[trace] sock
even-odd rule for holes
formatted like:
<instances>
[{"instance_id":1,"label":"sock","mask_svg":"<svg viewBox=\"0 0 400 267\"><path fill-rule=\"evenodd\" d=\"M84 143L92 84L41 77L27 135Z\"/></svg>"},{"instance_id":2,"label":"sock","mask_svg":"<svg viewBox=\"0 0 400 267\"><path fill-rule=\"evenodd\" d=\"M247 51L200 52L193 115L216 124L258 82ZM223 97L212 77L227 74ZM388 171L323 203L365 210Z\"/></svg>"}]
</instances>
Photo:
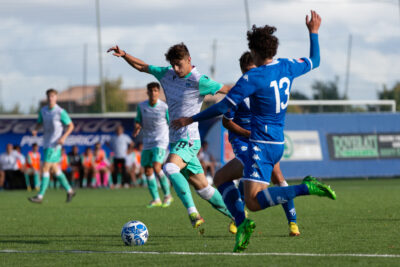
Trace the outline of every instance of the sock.
<instances>
[{"instance_id":1,"label":"sock","mask_svg":"<svg viewBox=\"0 0 400 267\"><path fill-rule=\"evenodd\" d=\"M122 176L119 172L117 175L117 184L120 185L121 185L122 181Z\"/></svg>"},{"instance_id":2,"label":"sock","mask_svg":"<svg viewBox=\"0 0 400 267\"><path fill-rule=\"evenodd\" d=\"M60 182L56 179L54 182L55 188L58 189L60 188Z\"/></svg>"},{"instance_id":3,"label":"sock","mask_svg":"<svg viewBox=\"0 0 400 267\"><path fill-rule=\"evenodd\" d=\"M113 181L112 176L110 172L107 172L108 181L109 183L108 182L109 187L112 187L113 185Z\"/></svg>"},{"instance_id":4,"label":"sock","mask_svg":"<svg viewBox=\"0 0 400 267\"><path fill-rule=\"evenodd\" d=\"M164 196L166 196L170 195L170 186L168 180L163 171L159 171L161 172L157 174L157 178L158 178L160 182L161 188L164 194Z\"/></svg>"},{"instance_id":5,"label":"sock","mask_svg":"<svg viewBox=\"0 0 400 267\"><path fill-rule=\"evenodd\" d=\"M257 195L257 199L262 209L263 209L280 204L286 203L287 201L296 197L297 196L305 195L309 195L308 187L304 183L299 185L290 186L284 187L273 187L260 191Z\"/></svg>"},{"instance_id":6,"label":"sock","mask_svg":"<svg viewBox=\"0 0 400 267\"><path fill-rule=\"evenodd\" d=\"M245 220L244 204L240 195L240 190L237 188L233 182L226 182L218 187L218 190L221 194L226 205L226 206L230 212L233 216L234 217L236 226L238 226Z\"/></svg>"},{"instance_id":7,"label":"sock","mask_svg":"<svg viewBox=\"0 0 400 267\"><path fill-rule=\"evenodd\" d=\"M50 188L55 188L55 184L54 180L50 180Z\"/></svg>"},{"instance_id":8,"label":"sock","mask_svg":"<svg viewBox=\"0 0 400 267\"><path fill-rule=\"evenodd\" d=\"M104 176L103 181L103 186L106 187L109 185L109 174L108 172L104 172L103 175Z\"/></svg>"},{"instance_id":9,"label":"sock","mask_svg":"<svg viewBox=\"0 0 400 267\"><path fill-rule=\"evenodd\" d=\"M201 197L209 202L213 207L226 216L232 219L234 219L230 212L227 208L221 195L215 188L209 185L201 190L197 190L197 192Z\"/></svg>"},{"instance_id":10,"label":"sock","mask_svg":"<svg viewBox=\"0 0 400 267\"><path fill-rule=\"evenodd\" d=\"M39 179L39 173L35 172L33 178L34 186L35 188L39 186L40 182Z\"/></svg>"},{"instance_id":11,"label":"sock","mask_svg":"<svg viewBox=\"0 0 400 267\"><path fill-rule=\"evenodd\" d=\"M142 174L142 179L141 177L143 185L143 186L147 186L147 180L144 174Z\"/></svg>"},{"instance_id":12,"label":"sock","mask_svg":"<svg viewBox=\"0 0 400 267\"><path fill-rule=\"evenodd\" d=\"M30 182L30 175L27 173L24 174L26 186L27 188L31 187Z\"/></svg>"},{"instance_id":13,"label":"sock","mask_svg":"<svg viewBox=\"0 0 400 267\"><path fill-rule=\"evenodd\" d=\"M87 178L83 178L82 183L82 187L86 188L87 186Z\"/></svg>"},{"instance_id":14,"label":"sock","mask_svg":"<svg viewBox=\"0 0 400 267\"><path fill-rule=\"evenodd\" d=\"M62 171L59 170L56 174L56 177L61 184L64 189L68 192L71 192L72 190L65 175Z\"/></svg>"},{"instance_id":15,"label":"sock","mask_svg":"<svg viewBox=\"0 0 400 267\"><path fill-rule=\"evenodd\" d=\"M153 201L155 201L160 200L160 199L158 191L156 177L155 179L154 173L150 176L146 176L148 185L148 188L153 199Z\"/></svg>"},{"instance_id":16,"label":"sock","mask_svg":"<svg viewBox=\"0 0 400 267\"><path fill-rule=\"evenodd\" d=\"M294 201L293 199L289 199L287 203L283 203L282 206L285 212L288 222L288 223L293 222L297 223L297 217L295 208ZM284 181L278 184L281 187L287 187L288 185L286 181Z\"/></svg>"},{"instance_id":17,"label":"sock","mask_svg":"<svg viewBox=\"0 0 400 267\"><path fill-rule=\"evenodd\" d=\"M196 207L190 207L187 209L188 215L189 215L193 213L198 213L198 211Z\"/></svg>"},{"instance_id":18,"label":"sock","mask_svg":"<svg viewBox=\"0 0 400 267\"><path fill-rule=\"evenodd\" d=\"M44 172L42 177L42 181L40 186L40 190L38 195L42 196L43 197L49 185L50 177L50 176L49 172Z\"/></svg>"},{"instance_id":19,"label":"sock","mask_svg":"<svg viewBox=\"0 0 400 267\"><path fill-rule=\"evenodd\" d=\"M195 207L188 181L185 178L180 172L180 169L176 164L172 163L166 163L163 170L170 180L178 196L182 202L186 209L193 207Z\"/></svg>"},{"instance_id":20,"label":"sock","mask_svg":"<svg viewBox=\"0 0 400 267\"><path fill-rule=\"evenodd\" d=\"M95 176L96 178L96 184L95 182L96 187L100 187L101 185L101 176L100 172L97 172Z\"/></svg>"},{"instance_id":21,"label":"sock","mask_svg":"<svg viewBox=\"0 0 400 267\"><path fill-rule=\"evenodd\" d=\"M94 175L91 179L91 187L95 187L96 185L96 178Z\"/></svg>"}]
</instances>

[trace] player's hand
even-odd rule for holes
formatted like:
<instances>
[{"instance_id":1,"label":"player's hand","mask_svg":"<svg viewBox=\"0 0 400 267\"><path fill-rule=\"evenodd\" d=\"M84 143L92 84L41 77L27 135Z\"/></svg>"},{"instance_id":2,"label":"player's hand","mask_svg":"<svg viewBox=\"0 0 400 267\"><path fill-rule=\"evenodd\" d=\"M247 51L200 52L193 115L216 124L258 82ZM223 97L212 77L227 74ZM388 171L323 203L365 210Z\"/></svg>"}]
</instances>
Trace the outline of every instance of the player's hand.
<instances>
[{"instance_id":1,"label":"player's hand","mask_svg":"<svg viewBox=\"0 0 400 267\"><path fill-rule=\"evenodd\" d=\"M193 119L190 117L182 117L180 118L175 120L171 122L171 127L176 130L177 130L190 124L193 123Z\"/></svg>"},{"instance_id":2,"label":"player's hand","mask_svg":"<svg viewBox=\"0 0 400 267\"><path fill-rule=\"evenodd\" d=\"M306 17L306 24L308 29L310 33L318 33L319 27L320 29L321 22L321 18L319 14L312 10L311 11L311 18L310 20L308 14Z\"/></svg>"},{"instance_id":3,"label":"player's hand","mask_svg":"<svg viewBox=\"0 0 400 267\"><path fill-rule=\"evenodd\" d=\"M135 128L134 132L132 134L133 137L137 137L137 136L140 132L141 129L139 128Z\"/></svg>"},{"instance_id":4,"label":"player's hand","mask_svg":"<svg viewBox=\"0 0 400 267\"><path fill-rule=\"evenodd\" d=\"M58 141L57 143L61 145L63 145L65 142L65 138L63 137L61 137Z\"/></svg>"},{"instance_id":5,"label":"player's hand","mask_svg":"<svg viewBox=\"0 0 400 267\"><path fill-rule=\"evenodd\" d=\"M31 130L32 135L36 137L38 132L38 131L34 129L35 130Z\"/></svg>"},{"instance_id":6,"label":"player's hand","mask_svg":"<svg viewBox=\"0 0 400 267\"><path fill-rule=\"evenodd\" d=\"M108 49L107 52L108 53L112 51L114 52L113 55L119 57L124 57L126 54L126 52L122 50L116 45L117 46L114 46Z\"/></svg>"}]
</instances>

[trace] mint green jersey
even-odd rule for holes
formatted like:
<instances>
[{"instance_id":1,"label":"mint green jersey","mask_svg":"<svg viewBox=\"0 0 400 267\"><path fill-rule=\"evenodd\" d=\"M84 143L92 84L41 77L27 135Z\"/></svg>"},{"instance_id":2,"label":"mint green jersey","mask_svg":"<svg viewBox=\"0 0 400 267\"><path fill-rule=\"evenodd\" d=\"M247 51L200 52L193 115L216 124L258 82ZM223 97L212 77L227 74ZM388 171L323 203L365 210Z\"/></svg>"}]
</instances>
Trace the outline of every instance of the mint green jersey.
<instances>
[{"instance_id":1,"label":"mint green jersey","mask_svg":"<svg viewBox=\"0 0 400 267\"><path fill-rule=\"evenodd\" d=\"M211 94L213 95L222 88L223 85L214 81L208 77L199 73L196 67L193 67L192 71L185 77L179 78L171 66L169 67L159 67L151 65L149 67L149 72L159 80L163 88L166 98L170 119L172 121L181 117L190 117L200 112L205 95ZM169 141L172 143L176 142L181 139L200 140L200 135L198 129L198 123L196 122L177 130L169 128Z\"/></svg>"}]
</instances>

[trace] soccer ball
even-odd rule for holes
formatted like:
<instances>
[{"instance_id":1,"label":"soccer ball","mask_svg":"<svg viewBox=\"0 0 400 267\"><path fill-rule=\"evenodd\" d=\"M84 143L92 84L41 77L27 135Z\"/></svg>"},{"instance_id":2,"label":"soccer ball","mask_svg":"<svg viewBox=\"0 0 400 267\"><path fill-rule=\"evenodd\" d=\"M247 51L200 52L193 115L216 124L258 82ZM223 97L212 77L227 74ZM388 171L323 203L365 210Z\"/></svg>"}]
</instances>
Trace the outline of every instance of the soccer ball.
<instances>
[{"instance_id":1,"label":"soccer ball","mask_svg":"<svg viewBox=\"0 0 400 267\"><path fill-rule=\"evenodd\" d=\"M148 238L148 230L146 226L142 222L138 221L128 221L123 227L121 233L121 238L125 245L130 246L134 245L136 246L140 246L145 244Z\"/></svg>"}]
</instances>

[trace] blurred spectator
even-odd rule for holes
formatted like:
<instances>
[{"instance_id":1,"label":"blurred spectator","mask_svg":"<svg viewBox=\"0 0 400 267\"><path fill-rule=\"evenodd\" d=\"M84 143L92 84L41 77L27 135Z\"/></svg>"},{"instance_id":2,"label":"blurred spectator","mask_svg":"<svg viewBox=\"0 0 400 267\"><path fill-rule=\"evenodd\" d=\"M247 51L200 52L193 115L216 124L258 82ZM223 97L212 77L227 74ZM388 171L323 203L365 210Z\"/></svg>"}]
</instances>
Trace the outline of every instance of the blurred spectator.
<instances>
[{"instance_id":1,"label":"blurred spectator","mask_svg":"<svg viewBox=\"0 0 400 267\"><path fill-rule=\"evenodd\" d=\"M27 190L30 191L32 190L29 179L27 180L25 175L26 167L26 160L25 156L21 153L21 148L20 146L15 144L13 147L14 150L17 156L17 171L21 173L18 173L18 176L24 175L24 176L25 180L25 185Z\"/></svg>"},{"instance_id":2,"label":"blurred spectator","mask_svg":"<svg viewBox=\"0 0 400 267\"><path fill-rule=\"evenodd\" d=\"M109 176L110 176L110 172L109 167L110 164L106 156L105 152L102 148L100 143L96 143L94 151L94 168L96 180L96 182L94 187L106 187L110 186L112 189L113 185Z\"/></svg>"},{"instance_id":3,"label":"blurred spectator","mask_svg":"<svg viewBox=\"0 0 400 267\"><path fill-rule=\"evenodd\" d=\"M27 157L26 163L25 178L27 182L26 184L30 186L31 186L30 179L31 176L33 176L33 189L34 187L37 192L40 188L40 177L41 159L41 155L39 152L39 148L38 146L35 142L32 146L32 150L28 152Z\"/></svg>"},{"instance_id":4,"label":"blurred spectator","mask_svg":"<svg viewBox=\"0 0 400 267\"><path fill-rule=\"evenodd\" d=\"M71 170L70 172L71 174L71 182L73 187L82 186L83 169L81 157L79 154L79 149L77 145L73 146L71 151L68 154L68 158Z\"/></svg>"},{"instance_id":5,"label":"blurred spectator","mask_svg":"<svg viewBox=\"0 0 400 267\"><path fill-rule=\"evenodd\" d=\"M137 167L135 172L136 176L136 179L139 186L147 186L147 180L144 174L144 168L140 165L141 159L141 154L143 150L143 143L139 141L135 147L134 151L136 155Z\"/></svg>"},{"instance_id":6,"label":"blurred spectator","mask_svg":"<svg viewBox=\"0 0 400 267\"><path fill-rule=\"evenodd\" d=\"M7 144L6 148L6 152L2 153L0 156L0 170L2 173L4 187L7 189L25 189L26 187L25 180L23 175L18 169L18 165L17 161L20 160L20 156L18 152L14 151L12 144Z\"/></svg>"},{"instance_id":7,"label":"blurred spectator","mask_svg":"<svg viewBox=\"0 0 400 267\"><path fill-rule=\"evenodd\" d=\"M60 169L62 170L67 177L68 181L71 182L71 171L69 165L69 159L67 154L66 151L65 147L62 147L61 154L61 160L59 164Z\"/></svg>"},{"instance_id":8,"label":"blurred spectator","mask_svg":"<svg viewBox=\"0 0 400 267\"><path fill-rule=\"evenodd\" d=\"M87 187L88 183L89 180L89 184L90 183L95 173L94 170L94 157L92 149L89 147L87 147L82 157L83 172L82 187L85 188Z\"/></svg>"},{"instance_id":9,"label":"blurred spectator","mask_svg":"<svg viewBox=\"0 0 400 267\"><path fill-rule=\"evenodd\" d=\"M114 153L113 160L113 172L114 182L116 182L116 186L117 188L121 187L122 181L126 182L128 181L126 173L126 159L128 146L133 143L132 139L128 135L124 133L124 129L122 125L119 125L116 130L116 135L112 136L111 140L108 144Z\"/></svg>"},{"instance_id":10,"label":"blurred spectator","mask_svg":"<svg viewBox=\"0 0 400 267\"><path fill-rule=\"evenodd\" d=\"M204 172L204 173L207 177L207 173L208 171L213 178L215 173L215 169L216 163L214 158L212 155L208 150L208 143L205 141L204 141L198 155L198 158L203 168Z\"/></svg>"},{"instance_id":11,"label":"blurred spectator","mask_svg":"<svg viewBox=\"0 0 400 267\"><path fill-rule=\"evenodd\" d=\"M137 186L136 172L137 168L140 168L140 166L138 162L137 163L137 158L134 145L132 144L130 144L128 148L128 153L126 161L126 166L128 174L128 177L130 177L131 185L135 187Z\"/></svg>"}]
</instances>

